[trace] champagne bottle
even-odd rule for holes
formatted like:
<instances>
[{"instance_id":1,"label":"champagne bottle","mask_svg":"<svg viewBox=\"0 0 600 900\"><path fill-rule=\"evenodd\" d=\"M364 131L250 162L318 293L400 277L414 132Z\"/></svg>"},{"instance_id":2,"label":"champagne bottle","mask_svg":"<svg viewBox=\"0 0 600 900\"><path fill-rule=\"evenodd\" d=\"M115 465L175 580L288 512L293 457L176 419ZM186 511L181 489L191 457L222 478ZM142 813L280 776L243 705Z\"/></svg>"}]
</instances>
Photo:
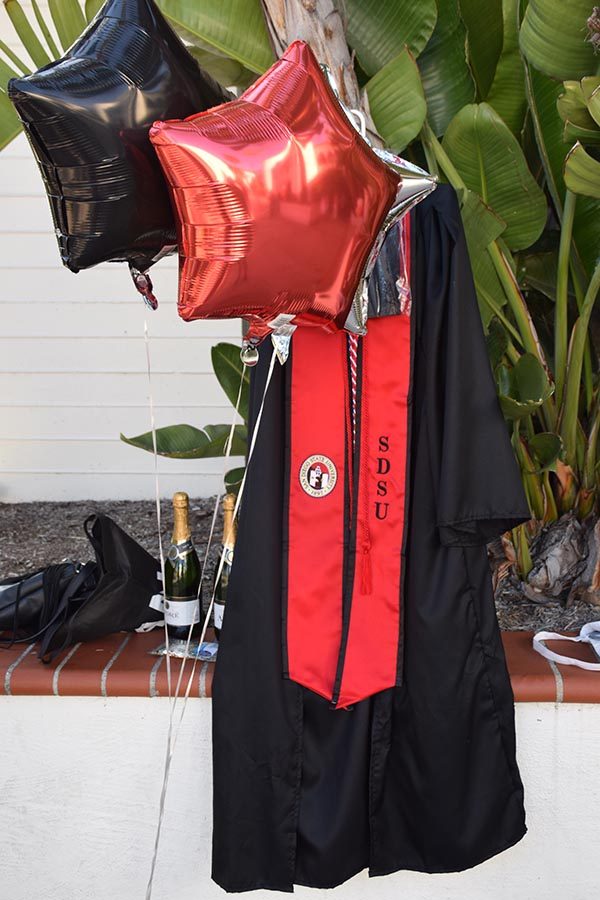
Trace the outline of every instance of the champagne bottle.
<instances>
[{"instance_id":1,"label":"champagne bottle","mask_svg":"<svg viewBox=\"0 0 600 900\"><path fill-rule=\"evenodd\" d=\"M199 589L201 576L200 562L192 541L189 520L189 496L184 492L176 492L173 497L173 506L174 524L171 544L165 564L165 617L169 638L175 640L186 640L193 623L192 637L197 637L200 632L201 593Z\"/></svg>"},{"instance_id":2,"label":"champagne bottle","mask_svg":"<svg viewBox=\"0 0 600 900\"><path fill-rule=\"evenodd\" d=\"M217 561L215 570L214 593L214 607L213 605L215 635L219 640L223 622L230 574L232 565L235 540L235 532L234 511L236 500L235 494L227 494L223 500L223 541L222 545L224 558L220 576L219 573L220 557Z\"/></svg>"}]
</instances>

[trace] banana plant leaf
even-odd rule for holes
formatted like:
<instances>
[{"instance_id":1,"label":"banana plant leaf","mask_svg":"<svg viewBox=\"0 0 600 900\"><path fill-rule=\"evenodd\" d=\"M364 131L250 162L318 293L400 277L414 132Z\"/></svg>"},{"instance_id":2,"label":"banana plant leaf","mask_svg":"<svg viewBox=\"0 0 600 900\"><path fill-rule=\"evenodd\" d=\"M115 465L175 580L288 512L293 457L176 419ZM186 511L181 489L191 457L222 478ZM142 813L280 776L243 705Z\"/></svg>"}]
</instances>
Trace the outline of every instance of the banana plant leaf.
<instances>
[{"instance_id":1,"label":"banana plant leaf","mask_svg":"<svg viewBox=\"0 0 600 900\"><path fill-rule=\"evenodd\" d=\"M240 489L245 470L244 466L229 470L224 477L225 490L229 493L237 494Z\"/></svg>"},{"instance_id":2,"label":"banana plant leaf","mask_svg":"<svg viewBox=\"0 0 600 900\"><path fill-rule=\"evenodd\" d=\"M201 430L185 423L156 429L156 440L157 454L163 457L174 459L196 459L223 456L230 430L230 426L224 424L209 425ZM246 454L247 438L247 428L239 424L235 428L231 451L231 456L242 456ZM153 453L153 439L152 432L148 432L129 438L121 434L121 440L134 447Z\"/></svg>"},{"instance_id":3,"label":"banana plant leaf","mask_svg":"<svg viewBox=\"0 0 600 900\"><path fill-rule=\"evenodd\" d=\"M556 294L558 259L557 250L550 251L532 252L520 254L518 261L518 278L519 284L523 290L532 289L541 293L555 303ZM574 294L571 283L569 283L569 296L574 299Z\"/></svg>"},{"instance_id":4,"label":"banana plant leaf","mask_svg":"<svg viewBox=\"0 0 600 900\"><path fill-rule=\"evenodd\" d=\"M233 344L222 342L211 347L211 358L214 371L218 381L231 404L235 409L240 389L240 382L243 383L238 411L242 419L247 422L248 418L249 396L249 369L243 365L240 356L240 347Z\"/></svg>"},{"instance_id":5,"label":"banana plant leaf","mask_svg":"<svg viewBox=\"0 0 600 900\"><path fill-rule=\"evenodd\" d=\"M571 144L578 142L587 145L596 145L600 144L600 129L596 127L594 122L594 128L590 129L578 126L567 120L564 127L563 136L565 143Z\"/></svg>"},{"instance_id":6,"label":"banana plant leaf","mask_svg":"<svg viewBox=\"0 0 600 900\"><path fill-rule=\"evenodd\" d=\"M564 143L562 119L557 114L557 100L563 92L563 86L530 67L526 67L526 81L529 100L529 108L533 117L537 144L544 169L547 184L558 214L562 216L563 202L566 189L563 174L563 168L569 145ZM600 205L597 200L586 197L578 197L575 212L573 231L573 240L576 250L576 259L589 278L594 270L600 244Z\"/></svg>"},{"instance_id":7,"label":"banana plant leaf","mask_svg":"<svg viewBox=\"0 0 600 900\"><path fill-rule=\"evenodd\" d=\"M503 39L503 0L488 0L484 3L479 0L460 0L460 14L466 28L468 61L477 87L478 99L485 99L492 84L502 49Z\"/></svg>"},{"instance_id":8,"label":"banana plant leaf","mask_svg":"<svg viewBox=\"0 0 600 900\"><path fill-rule=\"evenodd\" d=\"M496 69L493 82L485 99L496 111L515 135L519 134L522 128L526 110L526 100L523 63L519 48L519 0L502 0L503 26L503 45Z\"/></svg>"},{"instance_id":9,"label":"banana plant leaf","mask_svg":"<svg viewBox=\"0 0 600 900\"><path fill-rule=\"evenodd\" d=\"M418 62L427 103L427 112L428 120L436 136L440 137L445 131L449 122L462 107L475 99L475 85L468 63L466 53L466 29L460 14L457 0L438 0L438 19L431 38L419 57Z\"/></svg>"},{"instance_id":10,"label":"banana plant leaf","mask_svg":"<svg viewBox=\"0 0 600 900\"><path fill-rule=\"evenodd\" d=\"M597 125L600 125L600 77L596 76L589 76L582 79L581 84L582 91L590 114L593 118Z\"/></svg>"},{"instance_id":11,"label":"banana plant leaf","mask_svg":"<svg viewBox=\"0 0 600 900\"><path fill-rule=\"evenodd\" d=\"M600 162L591 156L578 141L567 155L565 162L564 175L566 186L574 193L600 200Z\"/></svg>"},{"instance_id":12,"label":"banana plant leaf","mask_svg":"<svg viewBox=\"0 0 600 900\"><path fill-rule=\"evenodd\" d=\"M494 317L490 322L486 336L486 344L491 366L494 371L500 363L505 354L508 347L508 336L505 329L498 318Z\"/></svg>"},{"instance_id":13,"label":"banana plant leaf","mask_svg":"<svg viewBox=\"0 0 600 900\"><path fill-rule=\"evenodd\" d=\"M506 296L487 250L490 243L498 238L506 228L506 224L485 204L477 194L469 190L461 190L459 194L462 220L465 232L482 321L486 330L492 318L499 315L502 308L506 303Z\"/></svg>"},{"instance_id":14,"label":"banana plant leaf","mask_svg":"<svg viewBox=\"0 0 600 900\"><path fill-rule=\"evenodd\" d=\"M274 59L261 6L260 0L203 0L202 4L195 0L158 0L158 4L171 23L182 36L194 44L200 41L217 52L235 60L247 69L260 74L270 66Z\"/></svg>"},{"instance_id":15,"label":"banana plant leaf","mask_svg":"<svg viewBox=\"0 0 600 900\"><path fill-rule=\"evenodd\" d=\"M510 419L520 419L533 413L552 395L554 388L549 382L546 373L538 359L533 354L524 353L512 368L505 366L499 366L497 370L498 391L500 403L505 416Z\"/></svg>"},{"instance_id":16,"label":"banana plant leaf","mask_svg":"<svg viewBox=\"0 0 600 900\"><path fill-rule=\"evenodd\" d=\"M346 0L344 10L347 17L347 38L350 45L356 52L362 70L369 76L374 75L388 63L398 56L406 46L415 57L421 53L432 34L437 18L437 9L435 0L423 0L417 5L411 0Z\"/></svg>"},{"instance_id":17,"label":"banana plant leaf","mask_svg":"<svg viewBox=\"0 0 600 900\"><path fill-rule=\"evenodd\" d=\"M541 472L555 469L556 462L562 451L562 440L557 434L550 432L542 432L535 435L527 440L527 443L530 455L537 466L536 472Z\"/></svg>"},{"instance_id":18,"label":"banana plant leaf","mask_svg":"<svg viewBox=\"0 0 600 900\"><path fill-rule=\"evenodd\" d=\"M188 50L192 54L204 71L208 72L219 83L228 87L233 86L244 89L257 77L255 73L246 68L240 63L223 55L214 53L202 47L189 45Z\"/></svg>"},{"instance_id":19,"label":"banana plant leaf","mask_svg":"<svg viewBox=\"0 0 600 900\"><path fill-rule=\"evenodd\" d=\"M366 85L370 111L377 130L392 149L400 151L417 136L425 120L427 107L418 68L411 53L405 49L381 69Z\"/></svg>"},{"instance_id":20,"label":"banana plant leaf","mask_svg":"<svg viewBox=\"0 0 600 900\"><path fill-rule=\"evenodd\" d=\"M478 193L486 204L507 224L502 236L511 250L524 249L535 242L544 228L547 214L547 206L544 194L529 171L523 152L518 142L507 126L493 109L486 103L467 105L457 114L449 125L443 140L443 146L468 188Z\"/></svg>"},{"instance_id":21,"label":"banana plant leaf","mask_svg":"<svg viewBox=\"0 0 600 900\"><path fill-rule=\"evenodd\" d=\"M586 98L583 92L582 86L579 81L564 81L564 92L558 97L557 104L557 110L564 123L568 121L581 128L588 129L594 129L596 124L591 114L588 109Z\"/></svg>"},{"instance_id":22,"label":"banana plant leaf","mask_svg":"<svg viewBox=\"0 0 600 900\"><path fill-rule=\"evenodd\" d=\"M567 3L563 0L529 0L522 23L520 34L520 48L530 64L547 75L559 80L578 79L595 71L597 62L594 58L594 50L590 42L586 40L586 22L592 11L592 4L587 0L571 0Z\"/></svg>"}]
</instances>

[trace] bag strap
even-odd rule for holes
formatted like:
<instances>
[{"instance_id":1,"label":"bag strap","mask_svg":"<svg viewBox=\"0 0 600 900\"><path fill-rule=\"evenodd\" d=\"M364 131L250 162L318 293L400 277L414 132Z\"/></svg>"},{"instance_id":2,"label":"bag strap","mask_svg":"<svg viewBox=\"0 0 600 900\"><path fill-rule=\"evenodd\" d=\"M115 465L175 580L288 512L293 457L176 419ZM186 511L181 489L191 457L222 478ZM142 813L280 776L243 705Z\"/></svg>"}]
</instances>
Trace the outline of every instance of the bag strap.
<instances>
[{"instance_id":1,"label":"bag strap","mask_svg":"<svg viewBox=\"0 0 600 900\"><path fill-rule=\"evenodd\" d=\"M49 651L49 646L58 629L62 623L61 619L66 618L69 604L77 595L88 579L97 569L97 565L94 561L84 564L62 594L55 614L42 631L42 638L38 656L45 662L49 662L69 644L70 630L68 630L65 639L59 648ZM78 597L82 605L89 599L95 590L95 586Z\"/></svg>"},{"instance_id":2,"label":"bag strap","mask_svg":"<svg viewBox=\"0 0 600 900\"><path fill-rule=\"evenodd\" d=\"M569 665L576 666L591 671L600 671L600 664L561 655L547 648L543 642L550 640L557 640L568 641L576 643L583 642L588 643L586 636L579 635L574 637L546 631L540 631L533 636L533 649L548 660L565 665Z\"/></svg>"}]
</instances>

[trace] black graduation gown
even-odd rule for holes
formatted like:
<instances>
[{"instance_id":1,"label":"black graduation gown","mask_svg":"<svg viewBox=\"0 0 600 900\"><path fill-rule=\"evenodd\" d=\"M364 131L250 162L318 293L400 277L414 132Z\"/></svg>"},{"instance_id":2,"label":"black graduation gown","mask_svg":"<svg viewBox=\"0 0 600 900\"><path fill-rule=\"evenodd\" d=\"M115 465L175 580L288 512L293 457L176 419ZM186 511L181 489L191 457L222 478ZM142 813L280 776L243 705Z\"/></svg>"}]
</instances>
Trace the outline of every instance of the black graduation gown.
<instances>
[{"instance_id":1,"label":"black graduation gown","mask_svg":"<svg viewBox=\"0 0 600 900\"><path fill-rule=\"evenodd\" d=\"M495 610L485 543L530 516L490 371L457 202L452 189L442 185L412 213L412 370L405 577L403 585L403 683L359 702L348 710L332 709L327 700L282 676L282 526L286 497L285 468L289 367L275 367L244 498L213 690L214 821L212 878L228 892L262 889L293 890L293 884L332 888L367 866L371 876L406 869L427 872L460 872L517 843L525 832L523 790L515 758L514 705ZM255 370L252 387L253 417L263 390L269 351Z\"/></svg>"}]
</instances>

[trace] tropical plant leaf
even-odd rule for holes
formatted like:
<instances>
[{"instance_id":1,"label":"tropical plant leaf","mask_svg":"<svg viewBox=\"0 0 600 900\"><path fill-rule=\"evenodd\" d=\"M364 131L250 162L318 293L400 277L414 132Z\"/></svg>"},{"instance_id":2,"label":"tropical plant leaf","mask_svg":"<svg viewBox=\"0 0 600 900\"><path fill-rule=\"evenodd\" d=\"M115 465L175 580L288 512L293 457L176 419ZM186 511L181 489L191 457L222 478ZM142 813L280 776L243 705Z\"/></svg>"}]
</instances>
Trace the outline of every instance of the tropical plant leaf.
<instances>
[{"instance_id":1,"label":"tropical plant leaf","mask_svg":"<svg viewBox=\"0 0 600 900\"><path fill-rule=\"evenodd\" d=\"M197 61L199 65L222 85L243 88L247 87L256 77L256 73L252 72L235 60L222 55L213 53L201 47L191 45L187 48Z\"/></svg>"},{"instance_id":2,"label":"tropical plant leaf","mask_svg":"<svg viewBox=\"0 0 600 900\"><path fill-rule=\"evenodd\" d=\"M565 162L564 175L566 186L575 193L600 200L600 162L592 157L578 141L567 155Z\"/></svg>"},{"instance_id":3,"label":"tropical plant leaf","mask_svg":"<svg viewBox=\"0 0 600 900\"><path fill-rule=\"evenodd\" d=\"M18 135L21 130L21 123L10 100L4 91L0 91L0 150L9 143Z\"/></svg>"},{"instance_id":4,"label":"tropical plant leaf","mask_svg":"<svg viewBox=\"0 0 600 900\"><path fill-rule=\"evenodd\" d=\"M600 76L589 76L582 79L581 84L582 91L590 114L598 125L600 125Z\"/></svg>"},{"instance_id":5,"label":"tropical plant leaf","mask_svg":"<svg viewBox=\"0 0 600 900\"><path fill-rule=\"evenodd\" d=\"M485 99L496 111L514 134L518 134L522 129L526 108L526 99L524 79L524 67L519 48L519 0L502 0L503 26L503 40L502 51L496 69L494 79L488 94Z\"/></svg>"},{"instance_id":6,"label":"tropical plant leaf","mask_svg":"<svg viewBox=\"0 0 600 900\"><path fill-rule=\"evenodd\" d=\"M350 45L356 52L361 67L366 75L373 75L399 55L406 45L415 58L421 53L432 34L437 18L437 9L435 0L423 0L417 5L411 0L346 0L344 10L347 17L347 38Z\"/></svg>"},{"instance_id":7,"label":"tropical plant leaf","mask_svg":"<svg viewBox=\"0 0 600 900\"><path fill-rule=\"evenodd\" d=\"M518 272L519 284L523 290L532 289L543 294L554 303L556 298L557 268L557 251L544 251L524 254L519 255Z\"/></svg>"},{"instance_id":8,"label":"tropical plant leaf","mask_svg":"<svg viewBox=\"0 0 600 900\"><path fill-rule=\"evenodd\" d=\"M17 75L17 74L0 56L0 91L6 91L7 85L9 80Z\"/></svg>"},{"instance_id":9,"label":"tropical plant leaf","mask_svg":"<svg viewBox=\"0 0 600 900\"><path fill-rule=\"evenodd\" d=\"M586 23L592 8L589 0L569 0L568 4L561 0L529 0L522 23L520 34L520 44L522 52L533 66L548 75L559 80L578 79L594 71L596 67L593 48L590 42L586 41Z\"/></svg>"},{"instance_id":10,"label":"tropical plant leaf","mask_svg":"<svg viewBox=\"0 0 600 900\"><path fill-rule=\"evenodd\" d=\"M486 337L486 344L491 366L493 370L499 365L508 347L508 336L505 329L498 318L494 317L490 322Z\"/></svg>"},{"instance_id":11,"label":"tropical plant leaf","mask_svg":"<svg viewBox=\"0 0 600 900\"><path fill-rule=\"evenodd\" d=\"M38 26L53 58L56 59L60 56L59 48L55 42L49 27L41 11L37 0L31 0L32 7Z\"/></svg>"},{"instance_id":12,"label":"tropical plant leaf","mask_svg":"<svg viewBox=\"0 0 600 900\"><path fill-rule=\"evenodd\" d=\"M239 408L239 413L245 422L248 420L249 392L249 377L248 370L241 361L239 346L223 342L215 345L211 348L211 356L213 368L220 385L234 408L237 402L240 388L240 380L242 380L242 390Z\"/></svg>"},{"instance_id":13,"label":"tropical plant leaf","mask_svg":"<svg viewBox=\"0 0 600 900\"><path fill-rule=\"evenodd\" d=\"M428 120L436 136L441 137L452 118L462 107L475 99L475 84L466 58L466 30L460 14L457 0L438 0L438 19L431 38L419 58L418 63L427 102L427 112Z\"/></svg>"},{"instance_id":14,"label":"tropical plant leaf","mask_svg":"<svg viewBox=\"0 0 600 900\"><path fill-rule=\"evenodd\" d=\"M230 431L230 425L209 425L201 430L185 423L156 429L156 446L158 455L174 459L191 459L219 457L223 456ZM239 424L235 429L231 451L231 456L242 456L246 454L247 438L247 428ZM121 440L129 445L153 453L153 436L151 431L131 438L121 435Z\"/></svg>"},{"instance_id":15,"label":"tropical plant leaf","mask_svg":"<svg viewBox=\"0 0 600 900\"><path fill-rule=\"evenodd\" d=\"M103 5L105 0L85 0L85 15L88 22L92 20Z\"/></svg>"},{"instance_id":16,"label":"tropical plant leaf","mask_svg":"<svg viewBox=\"0 0 600 900\"><path fill-rule=\"evenodd\" d=\"M485 99L491 86L502 49L503 39L503 0L488 0L484 3L479 0L459 0L460 15L465 25L467 37L467 50L469 63L477 88L479 99Z\"/></svg>"},{"instance_id":17,"label":"tropical plant leaf","mask_svg":"<svg viewBox=\"0 0 600 900\"><path fill-rule=\"evenodd\" d=\"M0 52L5 55L7 59L11 62L15 69L19 71L22 74L30 74L31 71L30 67L25 64L4 41L0 40Z\"/></svg>"},{"instance_id":18,"label":"tropical plant leaf","mask_svg":"<svg viewBox=\"0 0 600 900\"><path fill-rule=\"evenodd\" d=\"M395 150L401 150L417 136L425 120L427 109L418 69L412 54L406 48L374 76L366 85L370 111L377 129L386 142Z\"/></svg>"},{"instance_id":19,"label":"tropical plant leaf","mask_svg":"<svg viewBox=\"0 0 600 900\"><path fill-rule=\"evenodd\" d=\"M487 103L467 105L457 114L449 125L443 140L443 146L468 188L478 193L486 204L507 224L502 237L512 250L523 249L531 245L541 234L546 220L547 210L544 194L529 171L522 151L517 141L500 117Z\"/></svg>"},{"instance_id":20,"label":"tropical plant leaf","mask_svg":"<svg viewBox=\"0 0 600 900\"><path fill-rule=\"evenodd\" d=\"M531 414L542 405L553 394L553 387L549 382L545 371L538 359L532 354L525 352L511 369L505 366L499 366L497 372L499 400L505 416L510 419L519 419Z\"/></svg>"},{"instance_id":21,"label":"tropical plant leaf","mask_svg":"<svg viewBox=\"0 0 600 900\"><path fill-rule=\"evenodd\" d=\"M465 232L482 321L486 330L492 318L498 315L506 302L506 296L487 250L490 243L498 238L506 228L506 224L490 209L483 202L477 194L469 190L461 190L459 194L462 220Z\"/></svg>"},{"instance_id":22,"label":"tropical plant leaf","mask_svg":"<svg viewBox=\"0 0 600 900\"><path fill-rule=\"evenodd\" d=\"M51 58L39 39L18 0L5 0L4 5L13 26L24 48L31 58L37 69L51 62Z\"/></svg>"},{"instance_id":23,"label":"tropical plant leaf","mask_svg":"<svg viewBox=\"0 0 600 900\"><path fill-rule=\"evenodd\" d=\"M593 145L600 144L600 129L596 127L592 129L583 128L567 121L564 126L563 137L564 141L571 145L578 141L585 145L589 144Z\"/></svg>"},{"instance_id":24,"label":"tropical plant leaf","mask_svg":"<svg viewBox=\"0 0 600 900\"><path fill-rule=\"evenodd\" d=\"M573 124L582 128L594 128L596 124L588 109L587 104L580 81L565 81L563 86L565 90L559 96L557 102L557 111L564 122L570 121Z\"/></svg>"},{"instance_id":25,"label":"tropical plant leaf","mask_svg":"<svg viewBox=\"0 0 600 900\"><path fill-rule=\"evenodd\" d=\"M225 3L221 0L203 0L202 4L195 0L159 0L158 5L177 30L194 45L198 39L216 51L235 60L251 71L262 74L273 62L273 55L261 7L260 0L229 0Z\"/></svg>"},{"instance_id":26,"label":"tropical plant leaf","mask_svg":"<svg viewBox=\"0 0 600 900\"><path fill-rule=\"evenodd\" d=\"M528 439L527 444L532 458L539 467L536 471L545 471L553 468L562 451L562 441L559 435L551 432L541 432Z\"/></svg>"},{"instance_id":27,"label":"tropical plant leaf","mask_svg":"<svg viewBox=\"0 0 600 900\"><path fill-rule=\"evenodd\" d=\"M556 110L557 99L563 92L563 85L556 82L531 67L526 66L526 80L530 111L533 117L536 139L545 174L548 187L558 214L562 219L563 203L566 190L563 175L565 156L570 147L563 141L563 124ZM579 195L577 201L573 229L573 241L576 249L575 262L589 279L594 269L600 245L600 205L597 200Z\"/></svg>"},{"instance_id":28,"label":"tropical plant leaf","mask_svg":"<svg viewBox=\"0 0 600 900\"><path fill-rule=\"evenodd\" d=\"M240 467L229 470L224 477L225 490L229 493L233 493L237 495L241 486L245 471L245 467Z\"/></svg>"},{"instance_id":29,"label":"tropical plant leaf","mask_svg":"<svg viewBox=\"0 0 600 900\"><path fill-rule=\"evenodd\" d=\"M86 22L82 9L77 0L48 0L48 7L62 47L66 51L75 42L85 28Z\"/></svg>"}]
</instances>

